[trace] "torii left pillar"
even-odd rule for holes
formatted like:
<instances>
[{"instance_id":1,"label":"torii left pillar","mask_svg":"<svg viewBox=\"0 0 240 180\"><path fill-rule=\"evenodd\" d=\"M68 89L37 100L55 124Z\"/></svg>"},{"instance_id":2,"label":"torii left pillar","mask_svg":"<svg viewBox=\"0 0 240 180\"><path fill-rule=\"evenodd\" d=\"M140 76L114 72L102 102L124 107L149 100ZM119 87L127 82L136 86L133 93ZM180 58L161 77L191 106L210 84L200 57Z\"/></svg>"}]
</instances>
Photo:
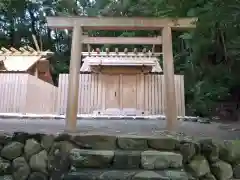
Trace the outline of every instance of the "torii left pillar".
<instances>
[{"instance_id":1,"label":"torii left pillar","mask_svg":"<svg viewBox=\"0 0 240 180\"><path fill-rule=\"evenodd\" d=\"M82 44L81 42L82 38L82 34L83 34L81 26L76 23L74 23L72 38L71 52L71 56L69 72L68 87L68 97L67 101L66 120L66 124L65 129L67 132L71 132L73 133L77 131L77 118L78 106L79 86L79 76L81 60L82 48Z\"/></svg>"}]
</instances>

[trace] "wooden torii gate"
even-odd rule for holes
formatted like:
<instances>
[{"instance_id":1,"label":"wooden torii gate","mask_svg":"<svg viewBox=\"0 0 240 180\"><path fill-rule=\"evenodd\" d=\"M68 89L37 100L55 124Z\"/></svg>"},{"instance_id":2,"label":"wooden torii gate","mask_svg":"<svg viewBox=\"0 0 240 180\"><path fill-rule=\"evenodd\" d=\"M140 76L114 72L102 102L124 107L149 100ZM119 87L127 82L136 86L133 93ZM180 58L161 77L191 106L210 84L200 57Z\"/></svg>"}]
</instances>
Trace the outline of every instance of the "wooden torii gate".
<instances>
[{"instance_id":1,"label":"wooden torii gate","mask_svg":"<svg viewBox=\"0 0 240 180\"><path fill-rule=\"evenodd\" d=\"M139 17L135 18L119 17L118 18L112 17L47 17L47 23L50 28L61 29L73 29L72 40L70 70L68 90L67 110L66 117L66 130L70 132L76 132L78 103L79 81L79 74L81 61L82 47L83 44L116 44L116 42L121 42L121 44L131 44L132 40L137 42L144 41L149 41L149 44L154 44L159 37L155 38L154 37L144 38L131 38L107 37L88 37L83 35L83 31L90 30L157 30L161 31L162 35L160 39L162 45L163 61L163 67L165 86L166 107L165 112L167 123L167 129L172 130L176 127L177 121L177 115L175 91L174 78L174 67L172 45L172 30L179 30L195 28L196 27L195 23L198 19L194 18L186 18L176 19L166 18L162 19L156 18L143 18Z\"/></svg>"}]
</instances>

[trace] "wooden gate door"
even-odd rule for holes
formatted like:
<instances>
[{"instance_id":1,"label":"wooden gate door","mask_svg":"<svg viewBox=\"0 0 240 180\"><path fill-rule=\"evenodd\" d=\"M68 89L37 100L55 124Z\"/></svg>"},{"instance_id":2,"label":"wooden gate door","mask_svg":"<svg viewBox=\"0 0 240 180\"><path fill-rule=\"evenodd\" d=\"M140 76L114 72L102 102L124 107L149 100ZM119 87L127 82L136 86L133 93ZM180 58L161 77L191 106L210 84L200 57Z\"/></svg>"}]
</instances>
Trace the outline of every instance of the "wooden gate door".
<instances>
[{"instance_id":1,"label":"wooden gate door","mask_svg":"<svg viewBox=\"0 0 240 180\"><path fill-rule=\"evenodd\" d=\"M120 85L119 79L119 75L104 75L105 89L105 109L112 108L120 108L120 88L119 83Z\"/></svg>"},{"instance_id":2,"label":"wooden gate door","mask_svg":"<svg viewBox=\"0 0 240 180\"><path fill-rule=\"evenodd\" d=\"M127 108L136 109L137 107L137 76L135 75L128 75L124 74L122 75L121 76L120 82L121 86L121 108Z\"/></svg>"}]
</instances>

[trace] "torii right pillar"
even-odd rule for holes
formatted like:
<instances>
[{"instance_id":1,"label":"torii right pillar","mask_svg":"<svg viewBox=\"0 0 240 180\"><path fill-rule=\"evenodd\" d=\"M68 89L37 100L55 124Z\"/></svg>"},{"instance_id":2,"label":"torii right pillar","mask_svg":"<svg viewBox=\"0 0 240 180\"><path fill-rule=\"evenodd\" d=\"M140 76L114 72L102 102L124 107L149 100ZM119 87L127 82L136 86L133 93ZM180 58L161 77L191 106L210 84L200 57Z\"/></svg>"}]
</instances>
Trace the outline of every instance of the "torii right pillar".
<instances>
[{"instance_id":1,"label":"torii right pillar","mask_svg":"<svg viewBox=\"0 0 240 180\"><path fill-rule=\"evenodd\" d=\"M173 50L172 49L172 32L171 27L163 27L162 32L162 42L163 62L163 67L165 90L165 113L167 125L167 129L170 130L175 130L177 126L178 121L177 120L177 111L175 89L174 70Z\"/></svg>"}]
</instances>

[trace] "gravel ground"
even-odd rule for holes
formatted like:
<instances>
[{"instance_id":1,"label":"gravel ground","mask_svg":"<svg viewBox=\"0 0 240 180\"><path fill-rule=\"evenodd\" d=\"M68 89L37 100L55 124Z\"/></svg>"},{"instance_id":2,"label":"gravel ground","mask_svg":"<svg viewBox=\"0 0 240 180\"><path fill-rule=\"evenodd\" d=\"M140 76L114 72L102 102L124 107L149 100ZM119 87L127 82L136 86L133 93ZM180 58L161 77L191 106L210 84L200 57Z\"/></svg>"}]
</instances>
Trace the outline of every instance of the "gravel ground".
<instances>
[{"instance_id":1,"label":"gravel ground","mask_svg":"<svg viewBox=\"0 0 240 180\"><path fill-rule=\"evenodd\" d=\"M166 123L164 120L83 120L78 120L78 129L80 133L85 134L98 134L121 135L129 135L152 136L159 136L164 132ZM188 136L199 137L208 137L220 139L240 139L240 124L231 124L229 125L217 123L206 124L202 124L194 122L179 122L177 132L182 133ZM10 133L18 131L23 131L31 133L49 133L54 134L63 132L64 130L65 120L53 120L31 119L0 119L0 131L3 132Z\"/></svg>"}]
</instances>

